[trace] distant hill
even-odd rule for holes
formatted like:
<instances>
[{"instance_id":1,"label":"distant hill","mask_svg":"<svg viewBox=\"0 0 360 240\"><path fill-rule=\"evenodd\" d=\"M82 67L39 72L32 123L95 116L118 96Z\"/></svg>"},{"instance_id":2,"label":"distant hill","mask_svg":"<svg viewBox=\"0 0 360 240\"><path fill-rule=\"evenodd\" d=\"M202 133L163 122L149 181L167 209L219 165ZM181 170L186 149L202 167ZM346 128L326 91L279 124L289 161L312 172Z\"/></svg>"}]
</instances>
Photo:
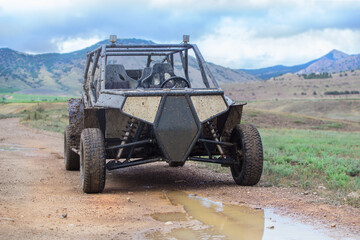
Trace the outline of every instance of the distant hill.
<instances>
[{"instance_id":1,"label":"distant hill","mask_svg":"<svg viewBox=\"0 0 360 240\"><path fill-rule=\"evenodd\" d=\"M56 95L79 95L81 91L81 82L82 84L86 52L93 50L103 44L109 44L108 40L105 40L84 49L64 54L54 53L40 54L34 55L22 53L8 48L0 48L0 92L9 91L22 93ZM219 84L226 83L260 80L255 77L242 71L232 69L209 63L209 66ZM117 41L121 44L155 44L154 42L140 39L121 39ZM189 64L195 66L196 60L191 57Z\"/></svg>"},{"instance_id":2,"label":"distant hill","mask_svg":"<svg viewBox=\"0 0 360 240\"><path fill-rule=\"evenodd\" d=\"M275 100L297 99L301 100L308 99L346 99L344 98L360 99L360 70L351 70L338 73L332 73L330 77L324 77L324 74L320 75L315 74L310 78L298 74L288 73L271 79L266 81L256 81L241 83L224 84L222 87L226 94L234 100L243 101Z\"/></svg>"},{"instance_id":3,"label":"distant hill","mask_svg":"<svg viewBox=\"0 0 360 240\"><path fill-rule=\"evenodd\" d=\"M299 65L291 66L287 66L279 65L271 67L256 69L239 69L239 70L252 75L259 78L266 80L270 78L279 76L283 74L290 73L306 74L315 73L321 73L326 72L330 73L337 72L352 70L360 69L360 54L353 55L349 55L337 50L333 50L325 55L319 58L303 64Z\"/></svg>"},{"instance_id":4,"label":"distant hill","mask_svg":"<svg viewBox=\"0 0 360 240\"><path fill-rule=\"evenodd\" d=\"M326 72L330 73L337 72L352 70L360 69L360 54L353 55L349 55L344 53L337 50L333 50L324 56L315 61L305 68L297 72L301 74L318 73Z\"/></svg>"}]
</instances>

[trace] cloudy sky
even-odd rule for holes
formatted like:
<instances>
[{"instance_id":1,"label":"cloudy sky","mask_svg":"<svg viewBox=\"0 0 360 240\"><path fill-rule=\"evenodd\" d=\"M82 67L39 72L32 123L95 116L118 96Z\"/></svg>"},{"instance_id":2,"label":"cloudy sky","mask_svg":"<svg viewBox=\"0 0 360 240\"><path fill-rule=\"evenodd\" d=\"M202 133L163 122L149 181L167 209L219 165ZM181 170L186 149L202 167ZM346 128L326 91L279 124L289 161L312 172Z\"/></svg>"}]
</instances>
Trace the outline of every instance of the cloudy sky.
<instances>
[{"instance_id":1,"label":"cloudy sky","mask_svg":"<svg viewBox=\"0 0 360 240\"><path fill-rule=\"evenodd\" d=\"M215 63L234 68L260 68L279 64L286 65L300 64L321 56L335 48L350 54L360 53L360 0L203 0L101 0L63 0L59 1L41 0L0 0L0 47L7 47L28 53L67 52L80 49L107 38L111 34L115 34L120 38L138 38L152 40L158 43L180 43L183 34L191 34L191 42L197 44L207 60Z\"/></svg>"}]
</instances>

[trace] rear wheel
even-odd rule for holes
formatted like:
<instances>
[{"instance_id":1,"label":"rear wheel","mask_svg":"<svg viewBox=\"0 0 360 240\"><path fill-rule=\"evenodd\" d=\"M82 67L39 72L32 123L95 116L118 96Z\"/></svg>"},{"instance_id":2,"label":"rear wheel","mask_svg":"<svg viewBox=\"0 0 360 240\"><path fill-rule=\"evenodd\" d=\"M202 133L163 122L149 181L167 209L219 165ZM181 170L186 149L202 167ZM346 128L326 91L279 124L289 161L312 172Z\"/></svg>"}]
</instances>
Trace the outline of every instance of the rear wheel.
<instances>
[{"instance_id":1,"label":"rear wheel","mask_svg":"<svg viewBox=\"0 0 360 240\"><path fill-rule=\"evenodd\" d=\"M83 191L86 193L99 193L103 191L105 185L106 173L106 158L105 153L104 138L102 133L100 129L96 128L87 128L82 131L81 135L80 144L80 166L82 185Z\"/></svg>"},{"instance_id":2,"label":"rear wheel","mask_svg":"<svg viewBox=\"0 0 360 240\"><path fill-rule=\"evenodd\" d=\"M66 126L64 134L64 157L65 169L68 170L79 170L80 166L80 159L79 155L72 151L71 148L71 139L70 125Z\"/></svg>"},{"instance_id":3,"label":"rear wheel","mask_svg":"<svg viewBox=\"0 0 360 240\"><path fill-rule=\"evenodd\" d=\"M263 166L263 150L260 135L256 128L252 125L248 124L240 124L236 125L232 132L231 141L235 146L232 153L232 156L235 160L235 164L231 166L231 172L234 180L238 185L247 186L251 186L257 184L261 178Z\"/></svg>"}]
</instances>

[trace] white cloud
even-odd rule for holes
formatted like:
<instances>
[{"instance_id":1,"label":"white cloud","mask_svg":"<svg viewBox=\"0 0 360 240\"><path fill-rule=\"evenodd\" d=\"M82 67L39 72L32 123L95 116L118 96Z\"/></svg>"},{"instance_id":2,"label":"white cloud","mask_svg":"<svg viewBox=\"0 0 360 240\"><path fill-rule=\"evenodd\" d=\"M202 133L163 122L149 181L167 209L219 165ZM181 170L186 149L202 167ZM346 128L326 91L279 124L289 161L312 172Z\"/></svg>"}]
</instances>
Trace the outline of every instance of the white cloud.
<instances>
[{"instance_id":1,"label":"white cloud","mask_svg":"<svg viewBox=\"0 0 360 240\"><path fill-rule=\"evenodd\" d=\"M66 10L64 9L71 10L69 9L77 10L88 6L94 4L97 0L63 0L59 1L55 0L56 1L50 0L1 0L0 5L1 12L8 14L12 14L28 12L28 13L47 12L58 12Z\"/></svg>"},{"instance_id":2,"label":"white cloud","mask_svg":"<svg viewBox=\"0 0 360 240\"><path fill-rule=\"evenodd\" d=\"M50 10L58 10L69 7L80 8L85 8L90 5L94 6L111 5L116 5L132 4L140 6L147 5L162 9L175 10L174 8L180 8L189 10L189 8L216 9L221 8L243 8L245 7L262 8L292 6L302 6L302 7L318 5L323 7L334 6L352 6L360 4L358 0L306 0L308 1L300 0L205 0L137 0L63 0L59 1L55 0L0 0L0 8L5 12L37 11Z\"/></svg>"},{"instance_id":3,"label":"white cloud","mask_svg":"<svg viewBox=\"0 0 360 240\"><path fill-rule=\"evenodd\" d=\"M209 61L234 68L256 68L272 66L277 64L288 65L300 64L319 57L334 49L338 49L347 53L360 53L360 30L340 29L329 28L317 30L308 30L291 35L281 36L264 36L255 28L249 28L245 21L229 18L225 18L220 23L212 32L201 37L197 42L205 58Z\"/></svg>"},{"instance_id":4,"label":"white cloud","mask_svg":"<svg viewBox=\"0 0 360 240\"><path fill-rule=\"evenodd\" d=\"M28 0L2 0L0 4L0 6L1 10L5 13L9 13L28 12L37 11L52 10L57 9L59 10L65 7L67 7L71 5L71 1L69 0L58 1L38 0L26 1Z\"/></svg>"},{"instance_id":5,"label":"white cloud","mask_svg":"<svg viewBox=\"0 0 360 240\"><path fill-rule=\"evenodd\" d=\"M267 8L289 7L294 8L298 7L310 9L317 6L322 8L333 7L355 6L360 4L358 0L295 0L209 0L205 1L197 0L149 0L149 4L154 7L164 9L162 8L175 9L173 8L180 9L189 10L194 9L203 10L224 8L227 9L241 9L245 8L250 9Z\"/></svg>"},{"instance_id":6,"label":"white cloud","mask_svg":"<svg viewBox=\"0 0 360 240\"><path fill-rule=\"evenodd\" d=\"M60 38L55 38L51 39L51 43L56 45L58 49L58 52L63 53L65 53L70 52L82 49L92 45L100 41L105 39L104 37L94 36L95 37L87 38L83 38L77 37L79 38L66 38L68 39Z\"/></svg>"}]
</instances>

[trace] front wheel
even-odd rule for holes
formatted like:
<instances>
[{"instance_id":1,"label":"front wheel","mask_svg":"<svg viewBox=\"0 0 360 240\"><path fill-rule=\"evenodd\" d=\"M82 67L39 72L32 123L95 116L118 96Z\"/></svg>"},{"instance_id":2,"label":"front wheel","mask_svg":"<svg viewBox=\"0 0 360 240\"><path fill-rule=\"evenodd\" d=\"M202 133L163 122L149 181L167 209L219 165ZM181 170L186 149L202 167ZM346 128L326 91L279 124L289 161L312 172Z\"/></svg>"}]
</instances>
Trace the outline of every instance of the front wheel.
<instances>
[{"instance_id":1,"label":"front wheel","mask_svg":"<svg viewBox=\"0 0 360 240\"><path fill-rule=\"evenodd\" d=\"M99 193L103 191L105 185L106 173L106 158L105 153L104 138L102 133L100 129L96 128L87 128L82 131L81 135L80 144L80 167L82 186L84 193Z\"/></svg>"},{"instance_id":2,"label":"front wheel","mask_svg":"<svg viewBox=\"0 0 360 240\"><path fill-rule=\"evenodd\" d=\"M235 145L231 155L235 161L235 164L231 166L231 171L234 181L239 185L246 186L250 186L254 185L258 183L261 177L263 168L263 151L261 139L260 135L255 126L248 124L239 124L234 127L231 137L231 142Z\"/></svg>"}]
</instances>

